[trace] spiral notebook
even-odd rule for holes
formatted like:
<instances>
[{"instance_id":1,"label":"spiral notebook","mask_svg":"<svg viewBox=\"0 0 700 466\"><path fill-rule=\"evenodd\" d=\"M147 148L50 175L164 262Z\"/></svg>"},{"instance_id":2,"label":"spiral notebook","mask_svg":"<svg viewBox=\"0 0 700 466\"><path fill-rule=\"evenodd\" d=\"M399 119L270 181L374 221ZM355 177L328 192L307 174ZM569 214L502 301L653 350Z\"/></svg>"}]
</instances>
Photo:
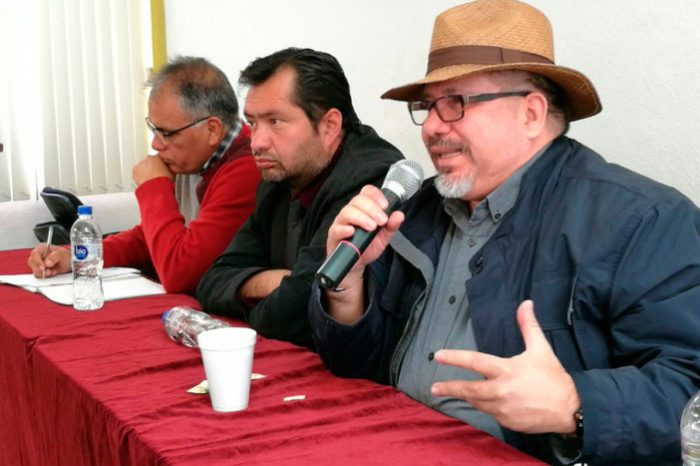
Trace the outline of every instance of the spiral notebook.
<instances>
[{"instance_id":1,"label":"spiral notebook","mask_svg":"<svg viewBox=\"0 0 700 466\"><path fill-rule=\"evenodd\" d=\"M138 269L123 267L110 267L104 269L102 276L103 280L104 300L109 301L134 297L164 294L166 293L162 285L142 276ZM0 283L16 286L31 292L42 294L50 300L63 305L72 305L72 273L66 273L44 279L35 277L31 274L5 275L0 275Z\"/></svg>"}]
</instances>

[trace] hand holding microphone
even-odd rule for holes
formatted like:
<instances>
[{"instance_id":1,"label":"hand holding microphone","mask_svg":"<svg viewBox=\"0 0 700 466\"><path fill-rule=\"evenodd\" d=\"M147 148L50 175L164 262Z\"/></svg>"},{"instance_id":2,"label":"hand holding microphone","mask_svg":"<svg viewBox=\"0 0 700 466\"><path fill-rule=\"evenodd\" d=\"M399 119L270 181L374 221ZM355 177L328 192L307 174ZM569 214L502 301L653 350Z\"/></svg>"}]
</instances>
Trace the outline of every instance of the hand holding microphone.
<instances>
[{"instance_id":1,"label":"hand holding microphone","mask_svg":"<svg viewBox=\"0 0 700 466\"><path fill-rule=\"evenodd\" d=\"M361 228L356 228L352 237L341 241L317 271L316 278L322 287L328 289L335 289L357 261L380 229L376 228L372 231L367 231ZM421 185L423 178L423 170L417 162L409 160L402 160L392 165L388 171L381 189L388 202L388 206L385 210L385 214L389 215L400 207L402 203L413 195Z\"/></svg>"}]
</instances>

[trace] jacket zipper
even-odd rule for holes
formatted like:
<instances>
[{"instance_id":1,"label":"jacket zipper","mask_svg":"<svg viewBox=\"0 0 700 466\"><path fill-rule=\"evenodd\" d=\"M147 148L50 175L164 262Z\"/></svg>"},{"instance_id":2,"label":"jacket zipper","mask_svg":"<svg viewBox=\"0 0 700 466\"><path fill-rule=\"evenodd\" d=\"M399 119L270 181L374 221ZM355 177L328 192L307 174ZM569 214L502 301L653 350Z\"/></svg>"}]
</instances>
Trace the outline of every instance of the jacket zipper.
<instances>
[{"instance_id":1,"label":"jacket zipper","mask_svg":"<svg viewBox=\"0 0 700 466\"><path fill-rule=\"evenodd\" d=\"M567 311L567 322L570 327L573 326L574 304L573 304L576 286L577 285L578 273L579 272L575 271L574 276L572 282L570 294L569 303Z\"/></svg>"}]
</instances>

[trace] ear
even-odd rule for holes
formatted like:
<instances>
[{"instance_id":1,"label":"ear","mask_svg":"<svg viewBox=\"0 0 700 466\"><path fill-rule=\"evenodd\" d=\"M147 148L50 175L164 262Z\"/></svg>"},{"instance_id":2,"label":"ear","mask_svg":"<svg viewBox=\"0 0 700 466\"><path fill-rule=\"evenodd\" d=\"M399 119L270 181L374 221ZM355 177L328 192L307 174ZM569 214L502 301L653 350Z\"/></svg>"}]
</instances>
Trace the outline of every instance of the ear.
<instances>
[{"instance_id":1,"label":"ear","mask_svg":"<svg viewBox=\"0 0 700 466\"><path fill-rule=\"evenodd\" d=\"M209 117L206 122L206 127L208 131L208 144L213 147L217 147L223 138L225 133L224 128L223 122L217 117Z\"/></svg>"},{"instance_id":2,"label":"ear","mask_svg":"<svg viewBox=\"0 0 700 466\"><path fill-rule=\"evenodd\" d=\"M524 110L524 120L526 135L531 138L537 138L545 128L547 123L548 107L548 102L546 98L541 92L533 91L524 98L525 107Z\"/></svg>"},{"instance_id":3,"label":"ear","mask_svg":"<svg viewBox=\"0 0 700 466\"><path fill-rule=\"evenodd\" d=\"M318 124L318 133L322 140L324 146L332 156L342 137L342 132L343 118L341 112L335 108L331 108L322 117Z\"/></svg>"}]
</instances>

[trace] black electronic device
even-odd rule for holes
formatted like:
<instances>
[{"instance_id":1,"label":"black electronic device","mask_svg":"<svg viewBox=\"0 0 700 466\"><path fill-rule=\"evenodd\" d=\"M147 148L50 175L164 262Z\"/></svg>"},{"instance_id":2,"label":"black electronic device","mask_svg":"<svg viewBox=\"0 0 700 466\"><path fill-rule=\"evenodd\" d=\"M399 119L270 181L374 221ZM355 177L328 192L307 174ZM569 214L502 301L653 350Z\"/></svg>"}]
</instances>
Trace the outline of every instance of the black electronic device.
<instances>
[{"instance_id":1,"label":"black electronic device","mask_svg":"<svg viewBox=\"0 0 700 466\"><path fill-rule=\"evenodd\" d=\"M54 229L52 244L61 245L70 244L70 238L69 233L72 225L78 217L77 209L82 203L75 195L70 192L47 186L42 189L40 195L54 218L54 221L45 222L35 225L34 230L35 235L40 242L46 242L49 229L52 225Z\"/></svg>"}]
</instances>

